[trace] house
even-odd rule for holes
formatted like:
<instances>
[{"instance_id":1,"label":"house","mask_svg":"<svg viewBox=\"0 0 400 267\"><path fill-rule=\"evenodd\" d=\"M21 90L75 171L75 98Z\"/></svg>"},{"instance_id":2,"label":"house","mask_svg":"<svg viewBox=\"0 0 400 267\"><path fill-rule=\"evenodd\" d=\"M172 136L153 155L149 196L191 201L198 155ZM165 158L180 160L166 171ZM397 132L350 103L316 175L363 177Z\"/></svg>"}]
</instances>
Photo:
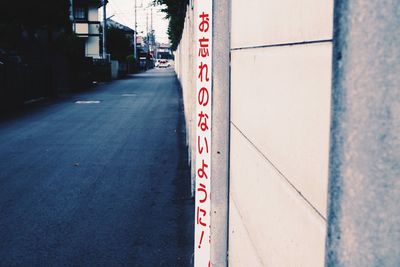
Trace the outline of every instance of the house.
<instances>
[{"instance_id":1,"label":"house","mask_svg":"<svg viewBox=\"0 0 400 267\"><path fill-rule=\"evenodd\" d=\"M111 19L107 19L107 28L110 29L110 28L119 29L125 36L129 41L132 48L132 52L133 54L134 46L135 31L127 26L126 26Z\"/></svg>"},{"instance_id":2,"label":"house","mask_svg":"<svg viewBox=\"0 0 400 267\"><path fill-rule=\"evenodd\" d=\"M73 30L77 36L85 39L85 56L95 58L102 58L102 53L100 43L101 39L100 24L98 16L98 9L102 6L107 3L107 1L101 0L70 0L73 11L71 13L71 17L73 24Z\"/></svg>"}]
</instances>

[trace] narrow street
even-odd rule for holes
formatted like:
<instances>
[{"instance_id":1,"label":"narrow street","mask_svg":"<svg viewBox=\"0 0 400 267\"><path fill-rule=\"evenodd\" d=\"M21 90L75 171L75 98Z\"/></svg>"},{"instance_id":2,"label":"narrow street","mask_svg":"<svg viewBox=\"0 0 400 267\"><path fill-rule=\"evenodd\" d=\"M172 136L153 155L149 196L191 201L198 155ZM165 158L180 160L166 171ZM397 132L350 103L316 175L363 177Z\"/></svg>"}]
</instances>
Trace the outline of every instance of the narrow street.
<instances>
[{"instance_id":1,"label":"narrow street","mask_svg":"<svg viewBox=\"0 0 400 267\"><path fill-rule=\"evenodd\" d=\"M86 92L62 98L54 102L48 101L21 113L0 120L0 266L134 266L138 267L167 266L190 266L193 249L193 201L190 197L190 172L188 168L181 95L177 79L171 69L163 70L153 70L121 80L99 85Z\"/></svg>"}]
</instances>

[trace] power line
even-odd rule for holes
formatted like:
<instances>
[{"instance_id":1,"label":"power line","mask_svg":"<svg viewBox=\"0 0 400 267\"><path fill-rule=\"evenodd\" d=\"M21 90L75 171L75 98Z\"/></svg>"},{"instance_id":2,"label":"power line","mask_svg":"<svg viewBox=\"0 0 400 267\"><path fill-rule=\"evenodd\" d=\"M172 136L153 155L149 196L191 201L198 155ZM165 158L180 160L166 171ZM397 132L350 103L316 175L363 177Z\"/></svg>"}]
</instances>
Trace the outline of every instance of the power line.
<instances>
[{"instance_id":1,"label":"power line","mask_svg":"<svg viewBox=\"0 0 400 267\"><path fill-rule=\"evenodd\" d=\"M135 19L135 13L134 4L132 7L128 7L127 3L134 3L134 0L127 0L124 2L119 2L116 0L109 0L110 7L116 16L116 20L119 20L128 27L135 28L135 23L137 26L137 33L145 33L147 27L148 21L145 17L149 16L150 9L152 9L154 18L153 23L153 27L151 27L155 32L157 37L163 39L168 36L166 31L168 26L167 25L168 21L165 17L165 13L160 10L165 9L166 6L153 6L149 0L137 0L136 17ZM121 8L121 3L127 7Z\"/></svg>"}]
</instances>

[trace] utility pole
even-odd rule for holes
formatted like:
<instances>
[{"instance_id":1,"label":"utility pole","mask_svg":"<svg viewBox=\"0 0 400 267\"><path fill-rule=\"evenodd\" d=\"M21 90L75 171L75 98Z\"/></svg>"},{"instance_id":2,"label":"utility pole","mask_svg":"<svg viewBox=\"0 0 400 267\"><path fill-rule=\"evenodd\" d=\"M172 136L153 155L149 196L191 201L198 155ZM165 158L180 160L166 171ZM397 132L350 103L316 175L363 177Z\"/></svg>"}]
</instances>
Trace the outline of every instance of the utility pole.
<instances>
[{"instance_id":1,"label":"utility pole","mask_svg":"<svg viewBox=\"0 0 400 267\"><path fill-rule=\"evenodd\" d=\"M134 38L134 58L136 62L137 60L137 0L134 1L135 5L134 9L135 17Z\"/></svg>"},{"instance_id":2,"label":"utility pole","mask_svg":"<svg viewBox=\"0 0 400 267\"><path fill-rule=\"evenodd\" d=\"M149 38L149 23L148 14L148 10L146 10L146 39L147 49L147 53L151 52L150 51Z\"/></svg>"},{"instance_id":3,"label":"utility pole","mask_svg":"<svg viewBox=\"0 0 400 267\"><path fill-rule=\"evenodd\" d=\"M153 10L151 7L151 26L150 27L152 33L153 30Z\"/></svg>"},{"instance_id":4,"label":"utility pole","mask_svg":"<svg viewBox=\"0 0 400 267\"><path fill-rule=\"evenodd\" d=\"M104 60L106 57L107 52L106 49L106 37L107 23L106 12L106 8L107 0L102 0L103 2L103 40L102 44L103 44L102 56Z\"/></svg>"},{"instance_id":5,"label":"utility pole","mask_svg":"<svg viewBox=\"0 0 400 267\"><path fill-rule=\"evenodd\" d=\"M151 49L149 50L152 50L154 45L154 37L153 22L153 10L152 8L150 9L151 13L150 28L150 41Z\"/></svg>"},{"instance_id":6,"label":"utility pole","mask_svg":"<svg viewBox=\"0 0 400 267\"><path fill-rule=\"evenodd\" d=\"M146 9L146 31L147 37L149 34L149 23L148 12Z\"/></svg>"},{"instance_id":7,"label":"utility pole","mask_svg":"<svg viewBox=\"0 0 400 267\"><path fill-rule=\"evenodd\" d=\"M70 19L72 23L72 29L74 33L76 32L75 25L74 10L74 1L72 0L70 0Z\"/></svg>"}]
</instances>

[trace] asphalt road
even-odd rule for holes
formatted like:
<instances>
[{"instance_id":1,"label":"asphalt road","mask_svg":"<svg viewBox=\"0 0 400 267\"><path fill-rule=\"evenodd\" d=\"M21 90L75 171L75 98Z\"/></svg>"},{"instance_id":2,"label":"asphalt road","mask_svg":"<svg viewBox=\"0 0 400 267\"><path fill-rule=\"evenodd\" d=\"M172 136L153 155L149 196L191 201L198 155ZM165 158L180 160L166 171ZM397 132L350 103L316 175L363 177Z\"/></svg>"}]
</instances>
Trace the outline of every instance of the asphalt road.
<instances>
[{"instance_id":1,"label":"asphalt road","mask_svg":"<svg viewBox=\"0 0 400 267\"><path fill-rule=\"evenodd\" d=\"M187 165L181 96L177 80L171 70L154 70L128 78L100 85L87 92L66 97L57 101L48 101L20 113L0 119L0 266L190 266L193 249L193 201L190 197L190 174ZM97 102L76 104L76 101L101 101Z\"/></svg>"}]
</instances>

